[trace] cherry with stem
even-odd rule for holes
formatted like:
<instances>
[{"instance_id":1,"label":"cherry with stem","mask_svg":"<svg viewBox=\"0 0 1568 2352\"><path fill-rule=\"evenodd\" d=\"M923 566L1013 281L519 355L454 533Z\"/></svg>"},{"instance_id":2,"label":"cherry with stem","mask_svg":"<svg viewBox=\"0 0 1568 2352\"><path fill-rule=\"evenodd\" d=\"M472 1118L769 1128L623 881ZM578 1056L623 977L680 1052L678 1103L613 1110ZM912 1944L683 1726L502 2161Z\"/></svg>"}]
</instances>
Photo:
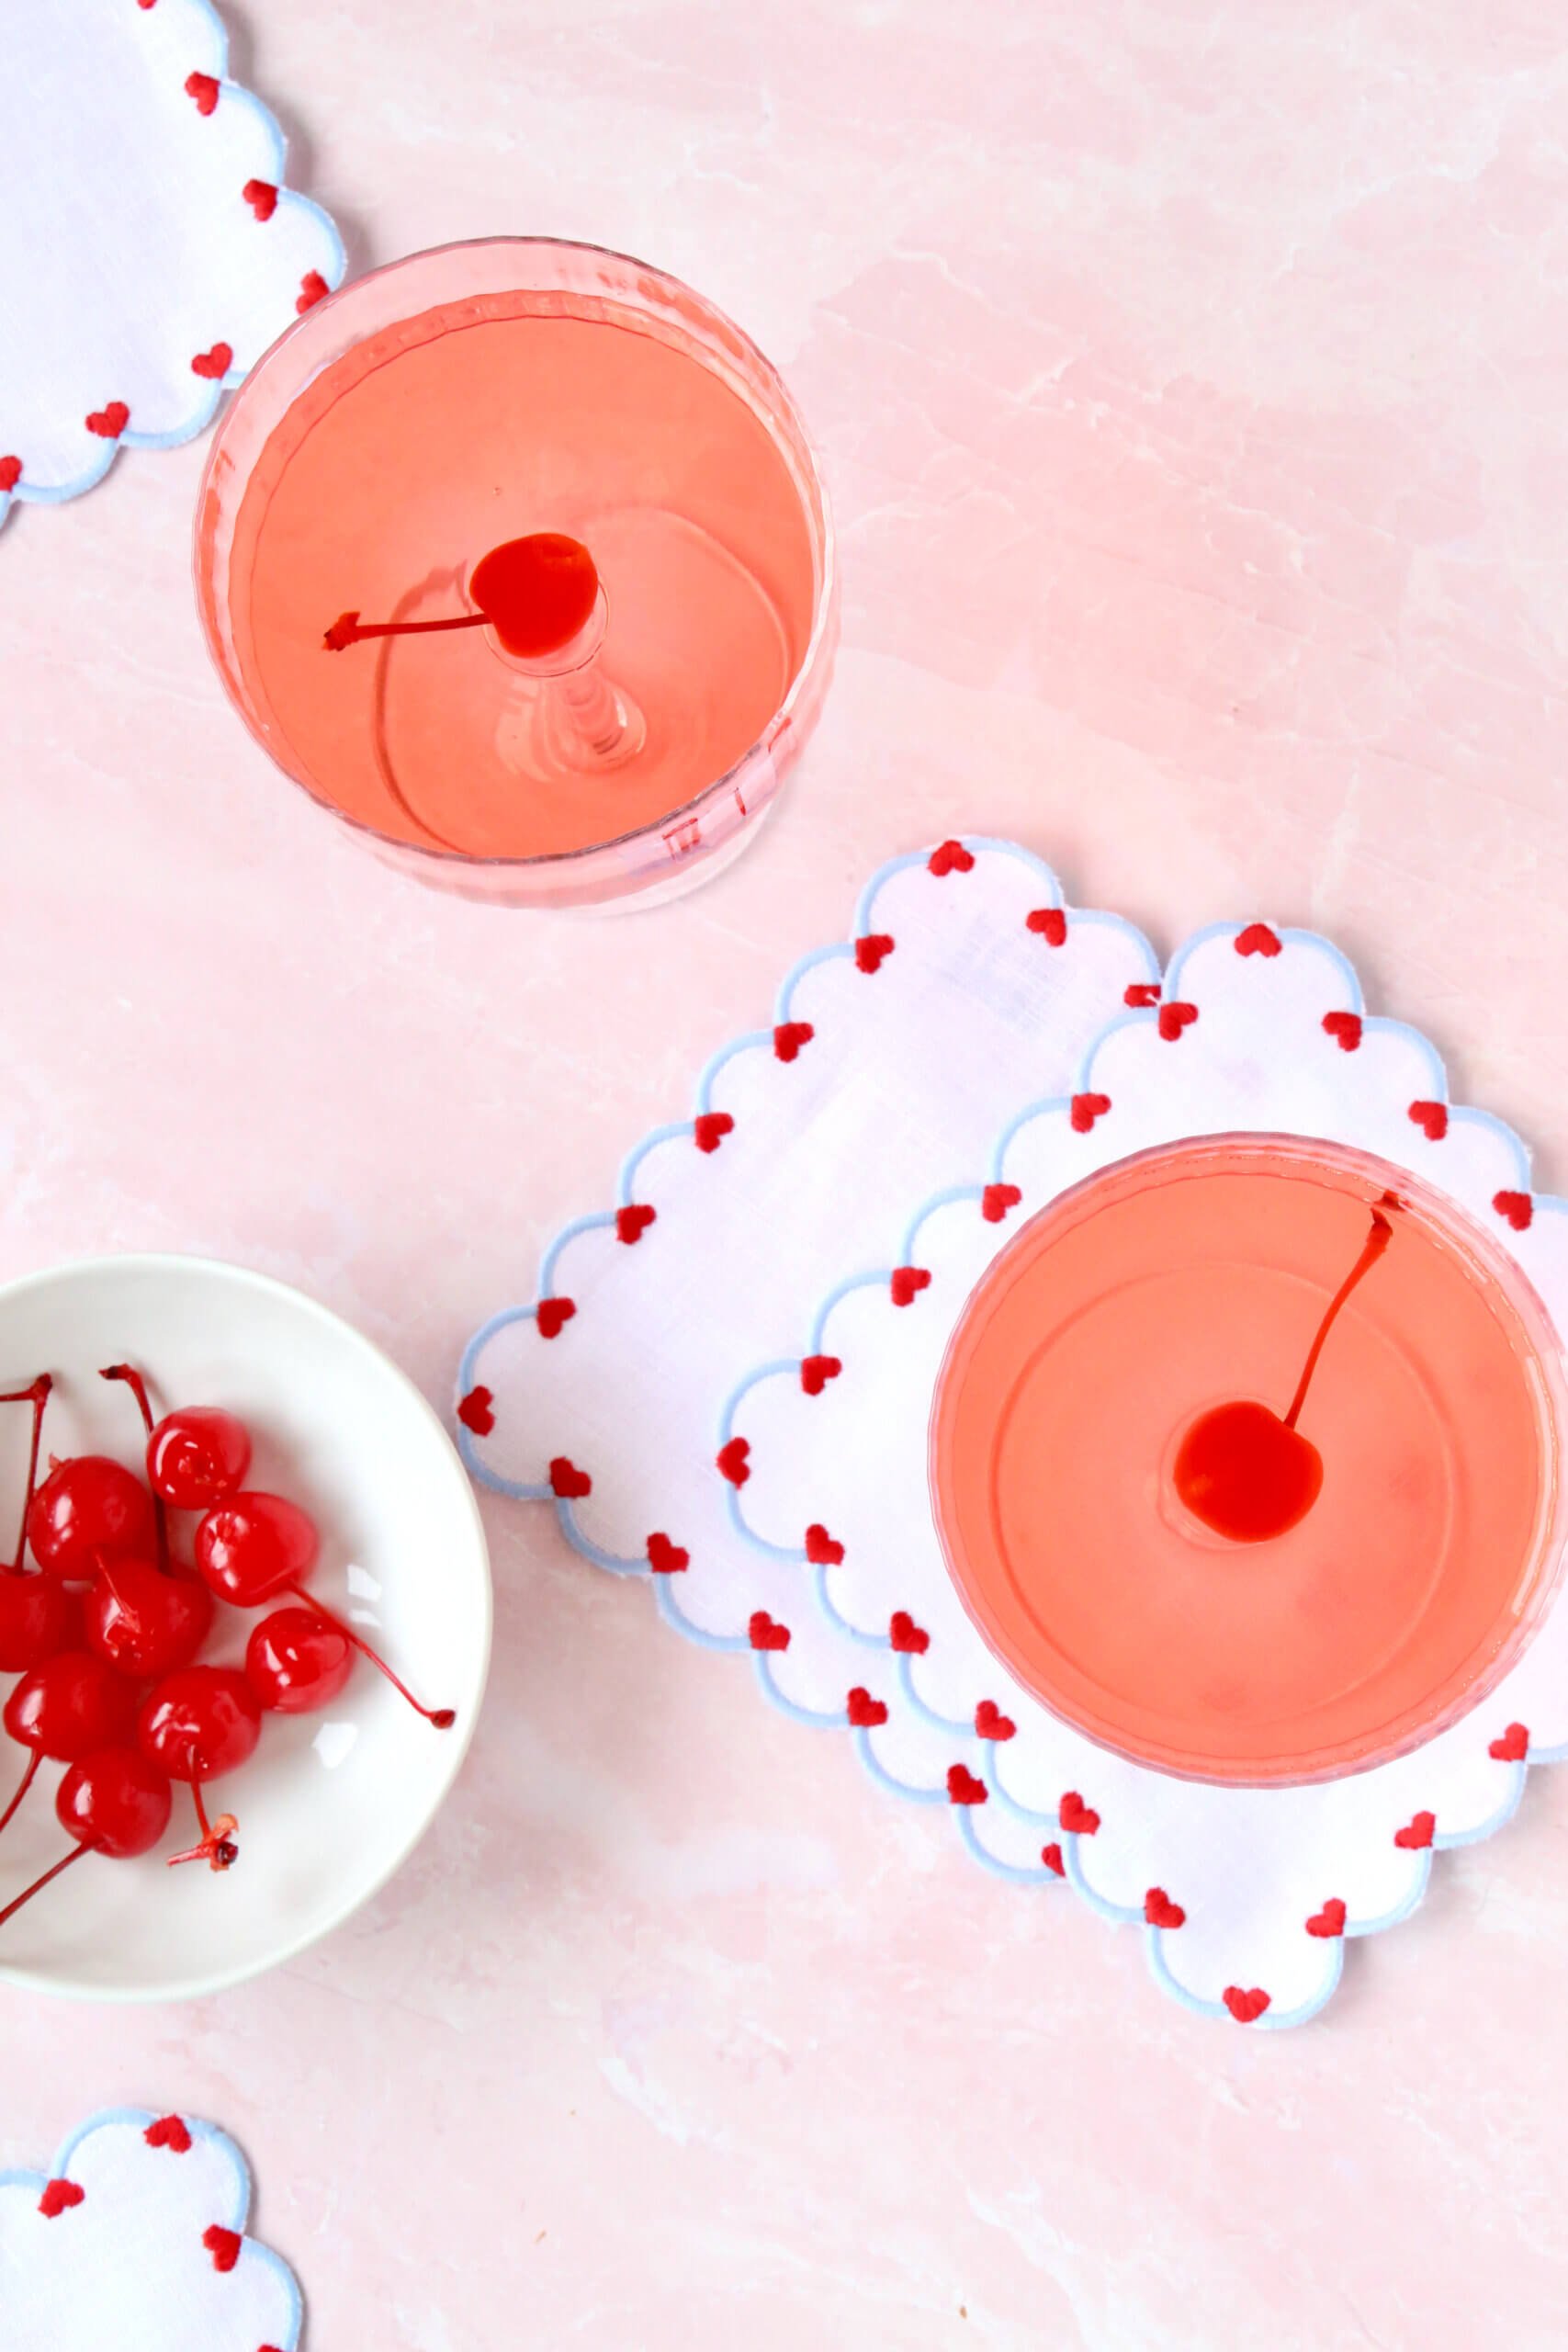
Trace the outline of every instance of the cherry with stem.
<instances>
[{"instance_id":1,"label":"cherry with stem","mask_svg":"<svg viewBox=\"0 0 1568 2352\"><path fill-rule=\"evenodd\" d=\"M138 1369L128 1363L118 1363L101 1369L99 1376L105 1380L123 1383L130 1388L141 1411L146 1433L150 1439L155 1426L143 1377ZM154 1491L152 1501L160 1567L166 1575L172 1571L165 1505L162 1497Z\"/></svg>"},{"instance_id":2,"label":"cherry with stem","mask_svg":"<svg viewBox=\"0 0 1568 2352\"><path fill-rule=\"evenodd\" d=\"M451 1729L456 1720L456 1711L449 1707L433 1709L420 1702L388 1662L341 1618L315 1598L303 1584L292 1578L280 1589L293 1593L308 1609L343 1635L344 1639L384 1676L415 1713L439 1730Z\"/></svg>"},{"instance_id":3,"label":"cherry with stem","mask_svg":"<svg viewBox=\"0 0 1568 2352\"><path fill-rule=\"evenodd\" d=\"M599 594L598 571L587 548L566 534L542 531L499 544L479 560L469 577L468 591L477 611L432 620L363 623L356 609L342 613L323 633L322 649L338 653L363 640L407 635L443 632L491 626L508 652L525 659L542 659L565 649L584 631L593 613Z\"/></svg>"}]
</instances>

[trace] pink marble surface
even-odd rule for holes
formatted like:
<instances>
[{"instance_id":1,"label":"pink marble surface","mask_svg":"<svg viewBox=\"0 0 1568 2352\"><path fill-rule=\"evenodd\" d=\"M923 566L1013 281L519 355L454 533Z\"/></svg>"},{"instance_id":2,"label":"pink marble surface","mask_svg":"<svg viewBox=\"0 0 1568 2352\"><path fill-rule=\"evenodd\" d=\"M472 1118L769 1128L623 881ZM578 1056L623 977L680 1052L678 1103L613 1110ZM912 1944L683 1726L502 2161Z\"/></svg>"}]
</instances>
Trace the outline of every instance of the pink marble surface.
<instances>
[{"instance_id":1,"label":"pink marble surface","mask_svg":"<svg viewBox=\"0 0 1568 2352\"><path fill-rule=\"evenodd\" d=\"M237 28L236 70L278 106L299 140L297 177L339 213L355 263L503 228L568 233L647 252L728 306L786 368L825 446L842 526L845 645L828 720L764 846L699 899L620 925L555 928L429 897L363 859L271 775L206 669L186 586L186 530L201 451L131 458L74 508L16 517L0 545L5 826L0 846L0 1269L138 1245L217 1251L300 1282L361 1324L439 1398L468 1328L530 1275L539 1238L604 1185L626 1139L682 1105L696 1060L761 1005L784 963L842 922L854 882L886 852L959 826L1017 833L1056 861L1076 898L1125 907L1166 945L1201 921L1254 910L1332 930L1359 959L1377 1002L1447 1039L1457 1087L1541 1139L1543 1181L1567 1182L1568 850L1561 781L1568 381L1562 26L1545 5L1143 5L623 0L612 8L280 0ZM486 1503L499 1585L498 1653L488 1711L456 1798L403 1876L339 1936L269 1982L185 2010L94 2014L6 1994L0 2163L40 2159L87 2109L122 2098L208 2112L247 2143L262 2182L258 2225L304 2277L314 2352L487 2352L502 2346L1167 2351L1562 2344L1566 1779L1539 1774L1510 1832L1440 1864L1421 1917L1359 1952L1325 2021L1275 2039L1193 2021L1153 1990L1135 1939L983 1879L940 1825L880 1798L849 1754L762 1711L750 1680L654 1634L641 1593L595 1577L533 1515Z\"/></svg>"}]
</instances>

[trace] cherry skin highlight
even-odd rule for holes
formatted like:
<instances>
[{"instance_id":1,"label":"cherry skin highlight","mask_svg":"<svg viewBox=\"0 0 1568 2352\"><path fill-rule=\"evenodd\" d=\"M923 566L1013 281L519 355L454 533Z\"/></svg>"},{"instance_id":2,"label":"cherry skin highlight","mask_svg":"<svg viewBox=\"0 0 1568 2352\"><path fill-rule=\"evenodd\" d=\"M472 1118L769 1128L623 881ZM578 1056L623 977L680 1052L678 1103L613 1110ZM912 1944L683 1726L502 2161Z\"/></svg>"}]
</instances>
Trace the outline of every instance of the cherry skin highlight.
<instances>
[{"instance_id":1,"label":"cherry skin highlight","mask_svg":"<svg viewBox=\"0 0 1568 2352\"><path fill-rule=\"evenodd\" d=\"M309 1573L318 1556L319 1538L314 1522L306 1512L285 1498L259 1491L241 1491L209 1511L197 1531L195 1555L198 1570L215 1595L240 1607L256 1608Z\"/></svg>"},{"instance_id":2,"label":"cherry skin highlight","mask_svg":"<svg viewBox=\"0 0 1568 2352\"><path fill-rule=\"evenodd\" d=\"M282 1714L303 1714L329 1704L348 1682L355 1650L344 1629L309 1607L296 1606L276 1611L256 1623L248 1641L245 1660L246 1676L262 1708Z\"/></svg>"},{"instance_id":3,"label":"cherry skin highlight","mask_svg":"<svg viewBox=\"0 0 1568 2352\"><path fill-rule=\"evenodd\" d=\"M150 1434L147 1450L147 1474L152 1490L174 1508L205 1511L240 1489L251 1461L251 1439L243 1423L233 1415L218 1408L195 1407L179 1409L158 1422Z\"/></svg>"},{"instance_id":4,"label":"cherry skin highlight","mask_svg":"<svg viewBox=\"0 0 1568 2352\"><path fill-rule=\"evenodd\" d=\"M82 1605L86 1645L122 1674L148 1679L163 1677L194 1661L213 1622L213 1599L207 1586L197 1578L167 1577L149 1560L127 1557L104 1562Z\"/></svg>"},{"instance_id":5,"label":"cherry skin highlight","mask_svg":"<svg viewBox=\"0 0 1568 2352\"><path fill-rule=\"evenodd\" d=\"M28 1516L28 1536L39 1566L48 1573L70 1581L86 1581L95 1574L100 1555L144 1551L155 1533L152 1502L145 1487L124 1465L107 1456L84 1455L55 1464L35 1495Z\"/></svg>"},{"instance_id":6,"label":"cherry skin highlight","mask_svg":"<svg viewBox=\"0 0 1568 2352\"><path fill-rule=\"evenodd\" d=\"M61 1651L82 1646L83 1633L78 1595L56 1578L39 1574L0 1576L0 1673L27 1673Z\"/></svg>"}]
</instances>

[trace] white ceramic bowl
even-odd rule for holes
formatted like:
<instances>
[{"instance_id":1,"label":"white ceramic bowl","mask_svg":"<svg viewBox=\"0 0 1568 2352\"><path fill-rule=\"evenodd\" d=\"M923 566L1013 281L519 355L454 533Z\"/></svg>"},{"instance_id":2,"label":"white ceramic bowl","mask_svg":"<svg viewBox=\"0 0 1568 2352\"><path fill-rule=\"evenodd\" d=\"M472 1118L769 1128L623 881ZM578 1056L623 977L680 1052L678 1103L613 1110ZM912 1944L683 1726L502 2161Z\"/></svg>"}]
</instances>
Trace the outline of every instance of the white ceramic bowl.
<instances>
[{"instance_id":1,"label":"white ceramic bowl","mask_svg":"<svg viewBox=\"0 0 1568 2352\"><path fill-rule=\"evenodd\" d=\"M197 1864L169 1870L163 1857L195 1843L190 1793L176 1783L170 1832L162 1848L138 1862L85 1857L0 1929L0 1981L98 2000L173 1999L222 1989L287 1960L340 1924L406 1860L448 1791L469 1743L486 1680L492 1616L486 1543L469 1482L438 1419L407 1378L350 1326L288 1285L223 1263L170 1255L87 1261L0 1286L0 1391L17 1387L46 1369L57 1377L43 1435L46 1453L105 1452L141 1467L140 1418L128 1390L97 1379L98 1366L129 1360L145 1372L156 1410L207 1402L234 1410L250 1427L255 1453L246 1484L291 1495L316 1517L323 1543L310 1588L380 1651L428 1704L456 1708L457 1724L443 1734L418 1718L364 1659L337 1700L319 1715L264 1717L261 1745L243 1770L211 1785L210 1807L238 1815L241 1861L224 1875ZM70 1848L52 1809L61 1768L47 1765L0 1843L0 1903ZM10 1555L25 1482L28 1411L0 1406L0 1555ZM205 1657L237 1664L259 1612L220 1610ZM0 1792L27 1761L23 1750L0 1738ZM194 1519L175 1513L176 1547L188 1558Z\"/></svg>"}]
</instances>

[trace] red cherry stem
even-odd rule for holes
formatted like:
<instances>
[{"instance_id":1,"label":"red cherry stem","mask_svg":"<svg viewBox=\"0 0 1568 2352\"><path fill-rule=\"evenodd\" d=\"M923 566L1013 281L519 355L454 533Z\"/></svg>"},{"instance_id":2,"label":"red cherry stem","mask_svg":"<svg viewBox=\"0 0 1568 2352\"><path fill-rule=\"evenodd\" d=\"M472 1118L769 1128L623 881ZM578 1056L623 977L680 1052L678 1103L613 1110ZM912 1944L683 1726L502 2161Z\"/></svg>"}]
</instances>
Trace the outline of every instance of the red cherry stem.
<instances>
[{"instance_id":1,"label":"red cherry stem","mask_svg":"<svg viewBox=\"0 0 1568 2352\"><path fill-rule=\"evenodd\" d=\"M201 1837L196 1847L168 1858L169 1867L205 1860L215 1872L225 1871L238 1859L238 1847L233 1844L231 1834L238 1826L235 1817L229 1814L221 1815L215 1825L209 1821L199 1781L193 1779L190 1784Z\"/></svg>"},{"instance_id":2,"label":"red cherry stem","mask_svg":"<svg viewBox=\"0 0 1568 2352\"><path fill-rule=\"evenodd\" d=\"M421 1702L385 1660L340 1617L323 1604L298 1580L290 1580L287 1588L304 1603L334 1627L390 1682L415 1712L437 1728L444 1730L451 1727L455 1721L455 1711L449 1708L431 1709Z\"/></svg>"},{"instance_id":3,"label":"red cherry stem","mask_svg":"<svg viewBox=\"0 0 1568 2352\"><path fill-rule=\"evenodd\" d=\"M39 1767L41 1759L41 1750L34 1749L19 1783L0 1818L0 1832L6 1828L18 1809L29 1789Z\"/></svg>"},{"instance_id":4,"label":"red cherry stem","mask_svg":"<svg viewBox=\"0 0 1568 2352\"><path fill-rule=\"evenodd\" d=\"M28 1470L16 1554L13 1559L4 1564L6 1573L21 1573L24 1565L28 1521L36 1486L44 1412L52 1386L52 1378L47 1374L39 1376L28 1388L0 1396L0 1403L31 1403L33 1414Z\"/></svg>"},{"instance_id":5,"label":"red cherry stem","mask_svg":"<svg viewBox=\"0 0 1568 2352\"><path fill-rule=\"evenodd\" d=\"M84 1855L96 1850L96 1842L88 1840L78 1844L36 1880L0 1911L0 1927L4 1926L25 1904Z\"/></svg>"},{"instance_id":6,"label":"red cherry stem","mask_svg":"<svg viewBox=\"0 0 1568 2352\"><path fill-rule=\"evenodd\" d=\"M141 1411L146 1434L151 1437L154 1423L144 1379L139 1370L127 1363L119 1363L102 1369L99 1376L106 1380L121 1382L130 1387ZM159 1554L159 1565L165 1573L172 1571L165 1505L162 1498L154 1492L152 1498Z\"/></svg>"},{"instance_id":7,"label":"red cherry stem","mask_svg":"<svg viewBox=\"0 0 1568 2352\"><path fill-rule=\"evenodd\" d=\"M1354 1267L1337 1290L1326 1309L1305 1362L1292 1404L1283 1418L1285 1427L1294 1430L1319 1359L1331 1329L1351 1295L1386 1250L1393 1234L1393 1227L1382 1207L1397 1207L1397 1202L1386 1195L1383 1204L1371 1212L1371 1231Z\"/></svg>"},{"instance_id":8,"label":"red cherry stem","mask_svg":"<svg viewBox=\"0 0 1568 2352\"><path fill-rule=\"evenodd\" d=\"M483 626L490 616L482 612L434 620L374 624L362 624L356 610L342 614L323 634L322 648L336 652L362 640L407 634L437 632Z\"/></svg>"}]
</instances>

